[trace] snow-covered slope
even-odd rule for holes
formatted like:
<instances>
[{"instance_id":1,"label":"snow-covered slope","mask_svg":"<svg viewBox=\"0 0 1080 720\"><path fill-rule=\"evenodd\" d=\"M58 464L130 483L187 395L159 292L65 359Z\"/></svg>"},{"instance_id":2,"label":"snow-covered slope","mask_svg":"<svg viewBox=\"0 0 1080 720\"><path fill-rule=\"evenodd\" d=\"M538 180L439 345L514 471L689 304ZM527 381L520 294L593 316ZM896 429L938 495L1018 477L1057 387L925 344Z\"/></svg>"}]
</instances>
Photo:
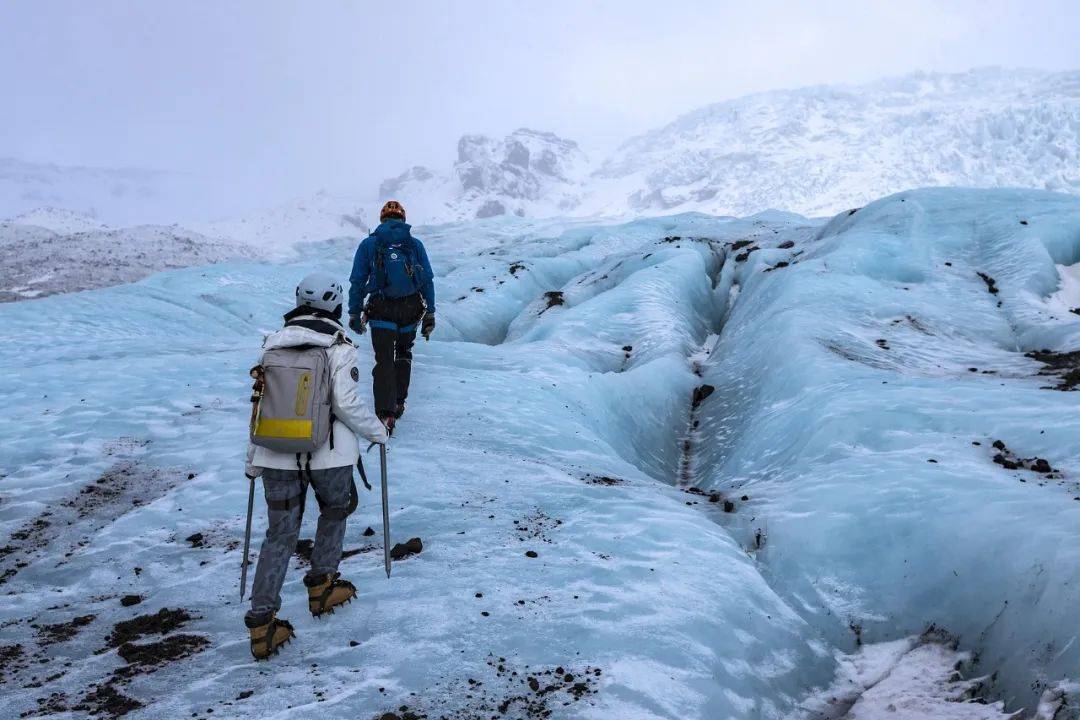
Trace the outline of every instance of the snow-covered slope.
<instances>
[{"instance_id":1,"label":"snow-covered slope","mask_svg":"<svg viewBox=\"0 0 1080 720\"><path fill-rule=\"evenodd\" d=\"M520 166L511 161L516 133L502 143L463 137L458 165L447 177L419 167L383 184L382 196L400 194L419 209L424 223L504 213L540 217L552 214L633 216L692 210L721 215L744 215L775 207L814 216L830 215L888 194L924 186L1021 187L1080 193L1080 72L1055 73L983 69L957 74L920 73L858 86L821 86L761 93L707 106L623 144L614 154L583 173L584 158L571 152L574 170L552 176L533 166L524 183ZM551 140L553 157L565 157L568 142Z\"/></svg>"},{"instance_id":2,"label":"snow-covered slope","mask_svg":"<svg viewBox=\"0 0 1080 720\"><path fill-rule=\"evenodd\" d=\"M285 586L283 615L295 623L299 637L268 665L250 662L236 586L248 486L242 475L251 366L263 333L278 326L297 278L316 267L346 277L352 248L326 243L298 262L223 265L162 273L142 283L0 307L0 392L9 404L0 432L0 611L3 700L7 714L102 711L134 717L340 717L675 718L912 717L911 708L950 718L995 718L1042 702L1055 720L1078 717L1066 680L1080 677L1074 615L1080 595L1080 431L1074 385L1080 316L1057 310L1062 276L1080 261L1080 199L1040 192L938 190L903 193L824 223L776 213L738 220L690 214L617 225L496 218L444 227L425 236L438 278L441 323L431 342L416 346L410 406L389 452L392 539L423 538L423 553L396 563L388 581L381 567L378 496L365 494L349 525L342 571L359 586L360 600L320 623L306 613L302 543ZM959 646L914 640L933 623ZM960 679L949 668L969 656ZM892 643L861 654L859 644Z\"/></svg>"},{"instance_id":3,"label":"snow-covered slope","mask_svg":"<svg viewBox=\"0 0 1080 720\"><path fill-rule=\"evenodd\" d=\"M414 167L397 177L384 181L379 189L380 200L397 199L405 204L412 219L426 223L441 222L506 215L541 217L565 215L581 203L581 183L587 170L587 159L575 143L550 133L519 129L500 141L481 135L466 135L459 140L457 160L447 174L424 167Z\"/></svg>"},{"instance_id":4,"label":"snow-covered slope","mask_svg":"<svg viewBox=\"0 0 1080 720\"><path fill-rule=\"evenodd\" d=\"M635 188L626 200L635 212L694 209L721 214L743 214L773 207L811 215L831 214L889 193L926 186L1026 187L1080 193L1080 72L1056 73L986 69L954 75L921 73L859 86L829 86L763 93L705 107L627 143L597 171L599 177L633 182Z\"/></svg>"},{"instance_id":5,"label":"snow-covered slope","mask_svg":"<svg viewBox=\"0 0 1080 720\"><path fill-rule=\"evenodd\" d=\"M0 221L0 250L5 258L0 268L0 303L132 282L164 269L204 265L242 258L256 257L257 253L247 247L201 235L177 226L138 226L120 229L66 230L80 225L78 219L63 214L37 212L24 216L30 220L43 221L62 230L58 231L37 225Z\"/></svg>"},{"instance_id":6,"label":"snow-covered slope","mask_svg":"<svg viewBox=\"0 0 1080 720\"><path fill-rule=\"evenodd\" d=\"M324 241L342 237L365 237L370 230L363 219L366 214L357 202L321 191L309 197L241 217L207 222L188 223L191 227L205 235L248 246L262 256L279 257L295 252L297 246L304 243Z\"/></svg>"},{"instance_id":7,"label":"snow-covered slope","mask_svg":"<svg viewBox=\"0 0 1080 720\"><path fill-rule=\"evenodd\" d=\"M350 246L369 232L356 203L321 192L308 198L235 219L190 223L188 227L149 225L113 229L86 215L50 207L37 208L0 224L0 243L6 259L0 270L0 302L36 298L53 294L133 282L161 270L247 258L282 258L297 253L308 243L332 243L338 239Z\"/></svg>"},{"instance_id":8,"label":"snow-covered slope","mask_svg":"<svg viewBox=\"0 0 1080 720\"><path fill-rule=\"evenodd\" d=\"M26 225L44 228L56 233L63 234L98 231L109 229L107 225L96 218L85 214L61 208L43 206L21 214L9 220L9 224Z\"/></svg>"}]
</instances>

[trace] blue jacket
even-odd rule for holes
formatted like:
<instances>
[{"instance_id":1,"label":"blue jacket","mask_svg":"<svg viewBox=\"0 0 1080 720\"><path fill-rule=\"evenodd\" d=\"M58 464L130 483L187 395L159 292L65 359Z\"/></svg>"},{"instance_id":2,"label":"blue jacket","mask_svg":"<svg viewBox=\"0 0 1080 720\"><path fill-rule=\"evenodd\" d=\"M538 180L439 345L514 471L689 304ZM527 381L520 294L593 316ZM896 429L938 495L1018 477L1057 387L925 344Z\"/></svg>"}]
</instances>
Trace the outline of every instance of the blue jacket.
<instances>
[{"instance_id":1,"label":"blue jacket","mask_svg":"<svg viewBox=\"0 0 1080 720\"><path fill-rule=\"evenodd\" d=\"M367 285L374 257L376 241L381 237L397 240L405 236L411 236L409 224L399 220L392 219L382 223L366 238L360 244L356 252L350 277L349 314L359 314L363 309L366 298ZM434 275L424 246L420 240L413 238L416 247L417 257L425 273L426 280L420 290L426 303L428 312L435 312L435 296L433 279Z\"/></svg>"}]
</instances>

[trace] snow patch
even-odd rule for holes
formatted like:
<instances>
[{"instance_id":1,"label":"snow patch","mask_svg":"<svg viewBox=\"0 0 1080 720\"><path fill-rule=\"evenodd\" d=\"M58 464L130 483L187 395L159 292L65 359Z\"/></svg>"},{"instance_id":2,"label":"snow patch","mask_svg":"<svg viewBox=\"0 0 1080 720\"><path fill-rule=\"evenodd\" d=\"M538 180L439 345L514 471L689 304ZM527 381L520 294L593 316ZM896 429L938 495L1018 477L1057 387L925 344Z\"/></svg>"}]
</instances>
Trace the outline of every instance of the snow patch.
<instances>
[{"instance_id":1,"label":"snow patch","mask_svg":"<svg viewBox=\"0 0 1080 720\"><path fill-rule=\"evenodd\" d=\"M805 700L795 717L801 720L909 720L1005 720L1019 717L1020 713L1006 712L1001 702L987 703L979 697L985 678L962 679L961 669L971 663L971 654L957 651L953 642L937 633L863 646L855 653L837 655L837 676L829 687Z\"/></svg>"}]
</instances>

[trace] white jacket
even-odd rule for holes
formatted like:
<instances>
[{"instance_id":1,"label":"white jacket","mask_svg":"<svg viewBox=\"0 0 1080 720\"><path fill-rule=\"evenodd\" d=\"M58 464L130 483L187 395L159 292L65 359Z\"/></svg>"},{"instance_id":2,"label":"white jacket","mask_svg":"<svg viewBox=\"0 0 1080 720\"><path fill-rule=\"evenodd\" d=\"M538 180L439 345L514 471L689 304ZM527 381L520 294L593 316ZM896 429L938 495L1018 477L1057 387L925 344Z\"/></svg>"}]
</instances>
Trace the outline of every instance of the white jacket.
<instances>
[{"instance_id":1,"label":"white jacket","mask_svg":"<svg viewBox=\"0 0 1080 720\"><path fill-rule=\"evenodd\" d=\"M360 375L355 347L347 338L342 325L320 316L316 320L331 324L337 332L330 334L291 324L266 337L263 346L264 350L305 345L327 346L331 393L331 408L335 419L332 425L333 449L328 441L311 454L310 468L314 470L356 465L359 452L359 436L370 442L385 443L387 439L386 429L357 391ZM249 443L245 473L250 477L260 476L262 468L297 469L296 454L279 452ZM306 454L303 462L307 469Z\"/></svg>"}]
</instances>

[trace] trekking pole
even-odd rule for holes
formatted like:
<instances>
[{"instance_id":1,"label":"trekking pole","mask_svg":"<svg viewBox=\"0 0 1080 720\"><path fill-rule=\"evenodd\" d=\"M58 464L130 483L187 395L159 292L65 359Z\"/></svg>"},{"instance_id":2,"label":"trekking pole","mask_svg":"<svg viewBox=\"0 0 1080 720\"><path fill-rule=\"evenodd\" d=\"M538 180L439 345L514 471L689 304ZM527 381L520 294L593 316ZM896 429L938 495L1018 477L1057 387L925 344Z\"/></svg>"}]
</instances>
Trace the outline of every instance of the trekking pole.
<instances>
[{"instance_id":1,"label":"trekking pole","mask_svg":"<svg viewBox=\"0 0 1080 720\"><path fill-rule=\"evenodd\" d=\"M261 365L256 365L250 369L249 374L254 381L250 400L252 404L250 423L250 431L254 432L257 424L265 385L265 378L264 371ZM251 477L250 482L245 536L241 575L241 583L240 598L242 602L246 591L246 578L249 561L248 557L249 553L255 483L255 478Z\"/></svg>"},{"instance_id":2,"label":"trekking pole","mask_svg":"<svg viewBox=\"0 0 1080 720\"><path fill-rule=\"evenodd\" d=\"M383 524L384 546L384 561L387 578L389 579L391 572L390 539L387 476L386 444L380 444L381 481Z\"/></svg>"},{"instance_id":3,"label":"trekking pole","mask_svg":"<svg viewBox=\"0 0 1080 720\"><path fill-rule=\"evenodd\" d=\"M246 579L249 562L249 551L253 510L253 505L255 486L255 478L250 478L250 484L247 511L247 516L242 565L240 598L242 602L246 592Z\"/></svg>"}]
</instances>

